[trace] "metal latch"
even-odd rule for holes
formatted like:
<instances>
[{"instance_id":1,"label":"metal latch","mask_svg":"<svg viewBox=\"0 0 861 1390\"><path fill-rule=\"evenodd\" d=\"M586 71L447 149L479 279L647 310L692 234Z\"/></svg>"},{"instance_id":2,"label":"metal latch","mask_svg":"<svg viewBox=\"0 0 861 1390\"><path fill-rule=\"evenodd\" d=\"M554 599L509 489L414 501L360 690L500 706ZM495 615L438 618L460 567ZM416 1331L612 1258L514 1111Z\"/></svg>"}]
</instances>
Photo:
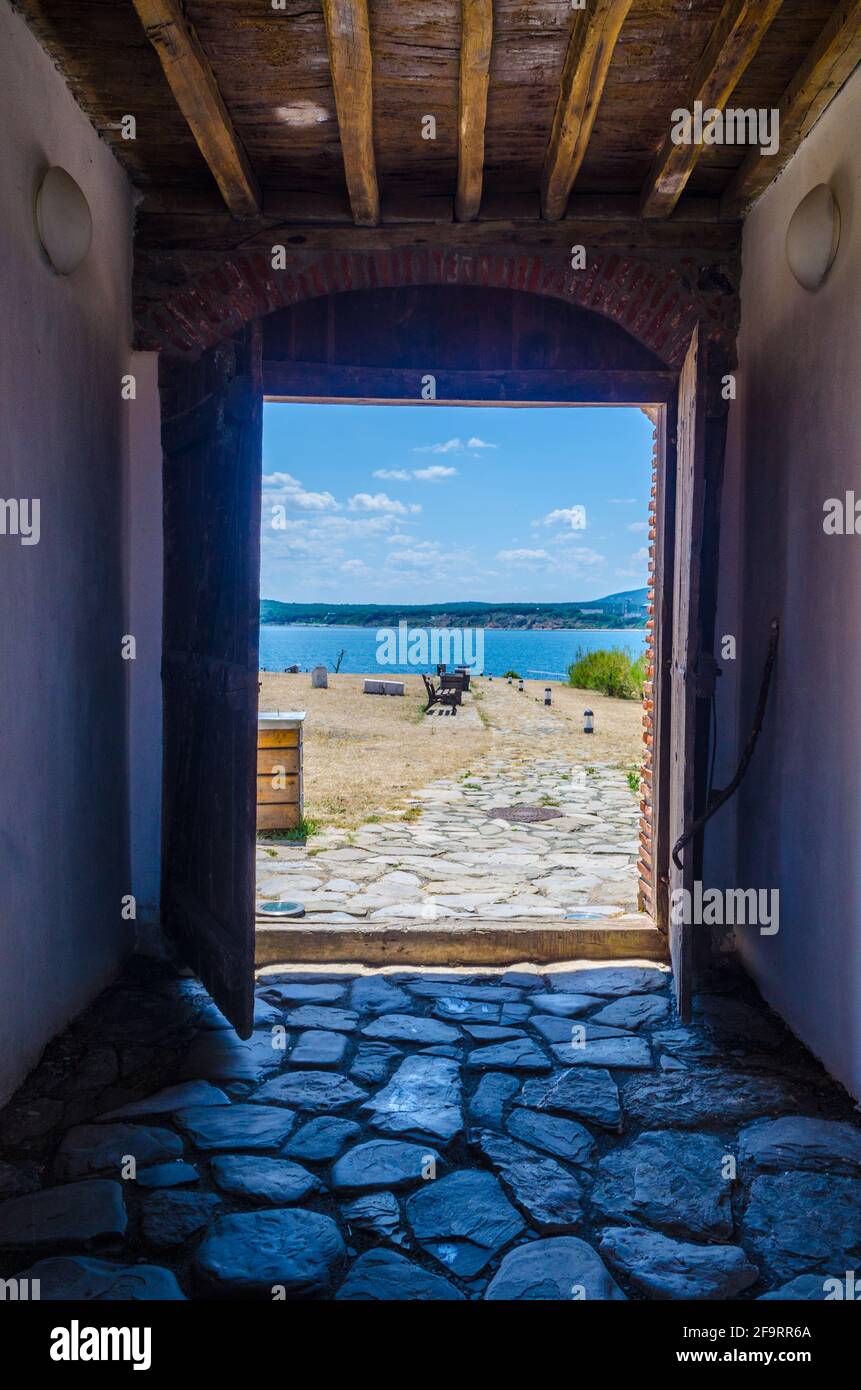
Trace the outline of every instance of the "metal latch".
<instances>
[{"instance_id":1,"label":"metal latch","mask_svg":"<svg viewBox=\"0 0 861 1390\"><path fill-rule=\"evenodd\" d=\"M698 698L710 699L714 695L717 676L721 676L721 669L711 653L701 652L698 659L694 677L695 691Z\"/></svg>"}]
</instances>

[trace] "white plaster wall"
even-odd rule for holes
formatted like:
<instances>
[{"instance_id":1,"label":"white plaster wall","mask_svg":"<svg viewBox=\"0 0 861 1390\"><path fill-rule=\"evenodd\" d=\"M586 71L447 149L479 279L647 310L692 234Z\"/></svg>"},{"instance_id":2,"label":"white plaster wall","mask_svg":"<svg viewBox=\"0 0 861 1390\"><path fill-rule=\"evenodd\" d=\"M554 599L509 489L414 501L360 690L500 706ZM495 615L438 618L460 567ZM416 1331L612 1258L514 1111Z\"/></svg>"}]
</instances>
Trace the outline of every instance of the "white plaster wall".
<instances>
[{"instance_id":1,"label":"white plaster wall","mask_svg":"<svg viewBox=\"0 0 861 1390\"><path fill-rule=\"evenodd\" d=\"M838 96L794 158L750 214L744 232L739 397L731 411L721 557L720 631L739 634L739 659L723 680L720 703L722 760L715 785L725 783L751 722L772 615L782 620L779 663L761 743L729 819L709 832L708 875L713 882L780 889L780 930L771 938L741 929L738 948L768 1001L855 1096L861 1097L861 627L861 536L825 536L822 526L824 501L861 485L861 71ZM842 236L839 254L823 287L811 294L797 285L786 264L784 246L788 220L801 198L820 181L830 184L842 209ZM741 523L737 544L731 531Z\"/></svg>"},{"instance_id":2,"label":"white plaster wall","mask_svg":"<svg viewBox=\"0 0 861 1390\"><path fill-rule=\"evenodd\" d=\"M120 915L120 896L130 890L127 800L126 675L120 656L120 638L126 630L122 513L130 427L119 387L130 352L131 200L127 179L74 102L57 72L18 16L1 0L0 16L0 496L41 499L41 541L26 548L14 536L0 538L0 1102L35 1062L47 1040L112 977L131 942L131 931ZM54 274L39 248L34 225L34 196L41 177L51 164L63 165L83 187L94 215L94 242L85 263L67 279Z\"/></svg>"}]
</instances>

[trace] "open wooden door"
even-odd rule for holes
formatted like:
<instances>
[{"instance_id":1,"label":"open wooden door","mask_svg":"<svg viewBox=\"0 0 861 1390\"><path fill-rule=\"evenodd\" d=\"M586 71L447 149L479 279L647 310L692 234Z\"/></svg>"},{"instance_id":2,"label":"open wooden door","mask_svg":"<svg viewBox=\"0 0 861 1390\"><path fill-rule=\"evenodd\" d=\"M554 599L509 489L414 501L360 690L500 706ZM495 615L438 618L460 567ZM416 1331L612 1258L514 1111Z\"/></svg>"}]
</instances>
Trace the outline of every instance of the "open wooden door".
<instances>
[{"instance_id":1,"label":"open wooden door","mask_svg":"<svg viewBox=\"0 0 861 1390\"><path fill-rule=\"evenodd\" d=\"M262 380L259 325L253 325L190 363L167 363L162 370L164 485L164 756L162 864L162 922L179 958L197 974L242 1038L250 1035L253 1015L254 960L259 563L262 451Z\"/></svg>"},{"instance_id":2,"label":"open wooden door","mask_svg":"<svg viewBox=\"0 0 861 1390\"><path fill-rule=\"evenodd\" d=\"M673 847L695 818L695 761L698 672L702 638L700 600L700 584L705 502L705 447L706 391L705 350L698 327L693 334L680 375L678 398L675 499L673 611L670 674L669 847ZM681 870L671 857L669 867L669 938L678 1012L685 1023L690 1017L693 965L693 925L684 919L680 904L692 898L683 899L677 890L686 889L692 894L694 878L694 847L691 843L681 851Z\"/></svg>"}]
</instances>

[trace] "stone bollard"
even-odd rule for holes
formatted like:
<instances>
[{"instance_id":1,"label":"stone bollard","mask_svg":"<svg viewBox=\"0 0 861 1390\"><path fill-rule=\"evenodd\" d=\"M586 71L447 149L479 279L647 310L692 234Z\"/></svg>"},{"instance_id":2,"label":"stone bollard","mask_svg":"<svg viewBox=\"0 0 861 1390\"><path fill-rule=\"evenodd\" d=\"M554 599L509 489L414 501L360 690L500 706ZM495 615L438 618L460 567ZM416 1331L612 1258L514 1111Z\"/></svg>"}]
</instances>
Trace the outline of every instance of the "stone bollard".
<instances>
[{"instance_id":1,"label":"stone bollard","mask_svg":"<svg viewBox=\"0 0 861 1390\"><path fill-rule=\"evenodd\" d=\"M311 686L316 689L321 688L325 689L328 688L328 675L327 668L321 664L313 668L311 674Z\"/></svg>"}]
</instances>

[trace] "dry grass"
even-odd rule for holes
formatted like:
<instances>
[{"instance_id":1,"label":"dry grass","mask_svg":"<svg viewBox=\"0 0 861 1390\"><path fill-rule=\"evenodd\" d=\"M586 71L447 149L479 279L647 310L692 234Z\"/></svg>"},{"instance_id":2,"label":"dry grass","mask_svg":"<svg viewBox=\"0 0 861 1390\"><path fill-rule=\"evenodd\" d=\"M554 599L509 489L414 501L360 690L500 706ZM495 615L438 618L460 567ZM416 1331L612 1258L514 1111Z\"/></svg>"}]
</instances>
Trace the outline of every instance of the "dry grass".
<instances>
[{"instance_id":1,"label":"dry grass","mask_svg":"<svg viewBox=\"0 0 861 1390\"><path fill-rule=\"evenodd\" d=\"M490 752L496 757L509 751L518 758L566 756L574 768L607 763L626 768L639 763L642 751L642 708L639 702L622 700L553 683L551 711L543 706L544 681L526 681L523 694L500 679L476 681L456 717L423 714L425 695L420 676L395 676L406 683L404 698L362 695L362 675L330 675L327 690L312 690L308 672L291 675L261 672L260 710L306 710L304 759L306 816L323 824L353 827L383 812L403 814L411 794L437 778L475 771ZM595 713L595 734L582 734L583 710L589 706Z\"/></svg>"},{"instance_id":2,"label":"dry grass","mask_svg":"<svg viewBox=\"0 0 861 1390\"><path fill-rule=\"evenodd\" d=\"M627 768L641 761L643 749L642 738L643 707L640 701L615 698L593 691L552 684L552 707L555 713L563 718L577 750L584 762L607 763ZM583 711L588 707L594 712L594 734L583 735ZM544 682L526 681L524 693L543 699Z\"/></svg>"},{"instance_id":3,"label":"dry grass","mask_svg":"<svg viewBox=\"0 0 861 1390\"><path fill-rule=\"evenodd\" d=\"M354 826L382 811L405 807L409 794L439 777L461 772L486 754L491 738L478 714L477 703L470 698L456 716L424 716L425 691L420 676L394 676L406 684L404 698L362 695L362 675L329 675L329 689L311 689L309 673L289 675L261 672L260 710L306 710L304 731L304 784L306 817L331 825Z\"/></svg>"}]
</instances>

